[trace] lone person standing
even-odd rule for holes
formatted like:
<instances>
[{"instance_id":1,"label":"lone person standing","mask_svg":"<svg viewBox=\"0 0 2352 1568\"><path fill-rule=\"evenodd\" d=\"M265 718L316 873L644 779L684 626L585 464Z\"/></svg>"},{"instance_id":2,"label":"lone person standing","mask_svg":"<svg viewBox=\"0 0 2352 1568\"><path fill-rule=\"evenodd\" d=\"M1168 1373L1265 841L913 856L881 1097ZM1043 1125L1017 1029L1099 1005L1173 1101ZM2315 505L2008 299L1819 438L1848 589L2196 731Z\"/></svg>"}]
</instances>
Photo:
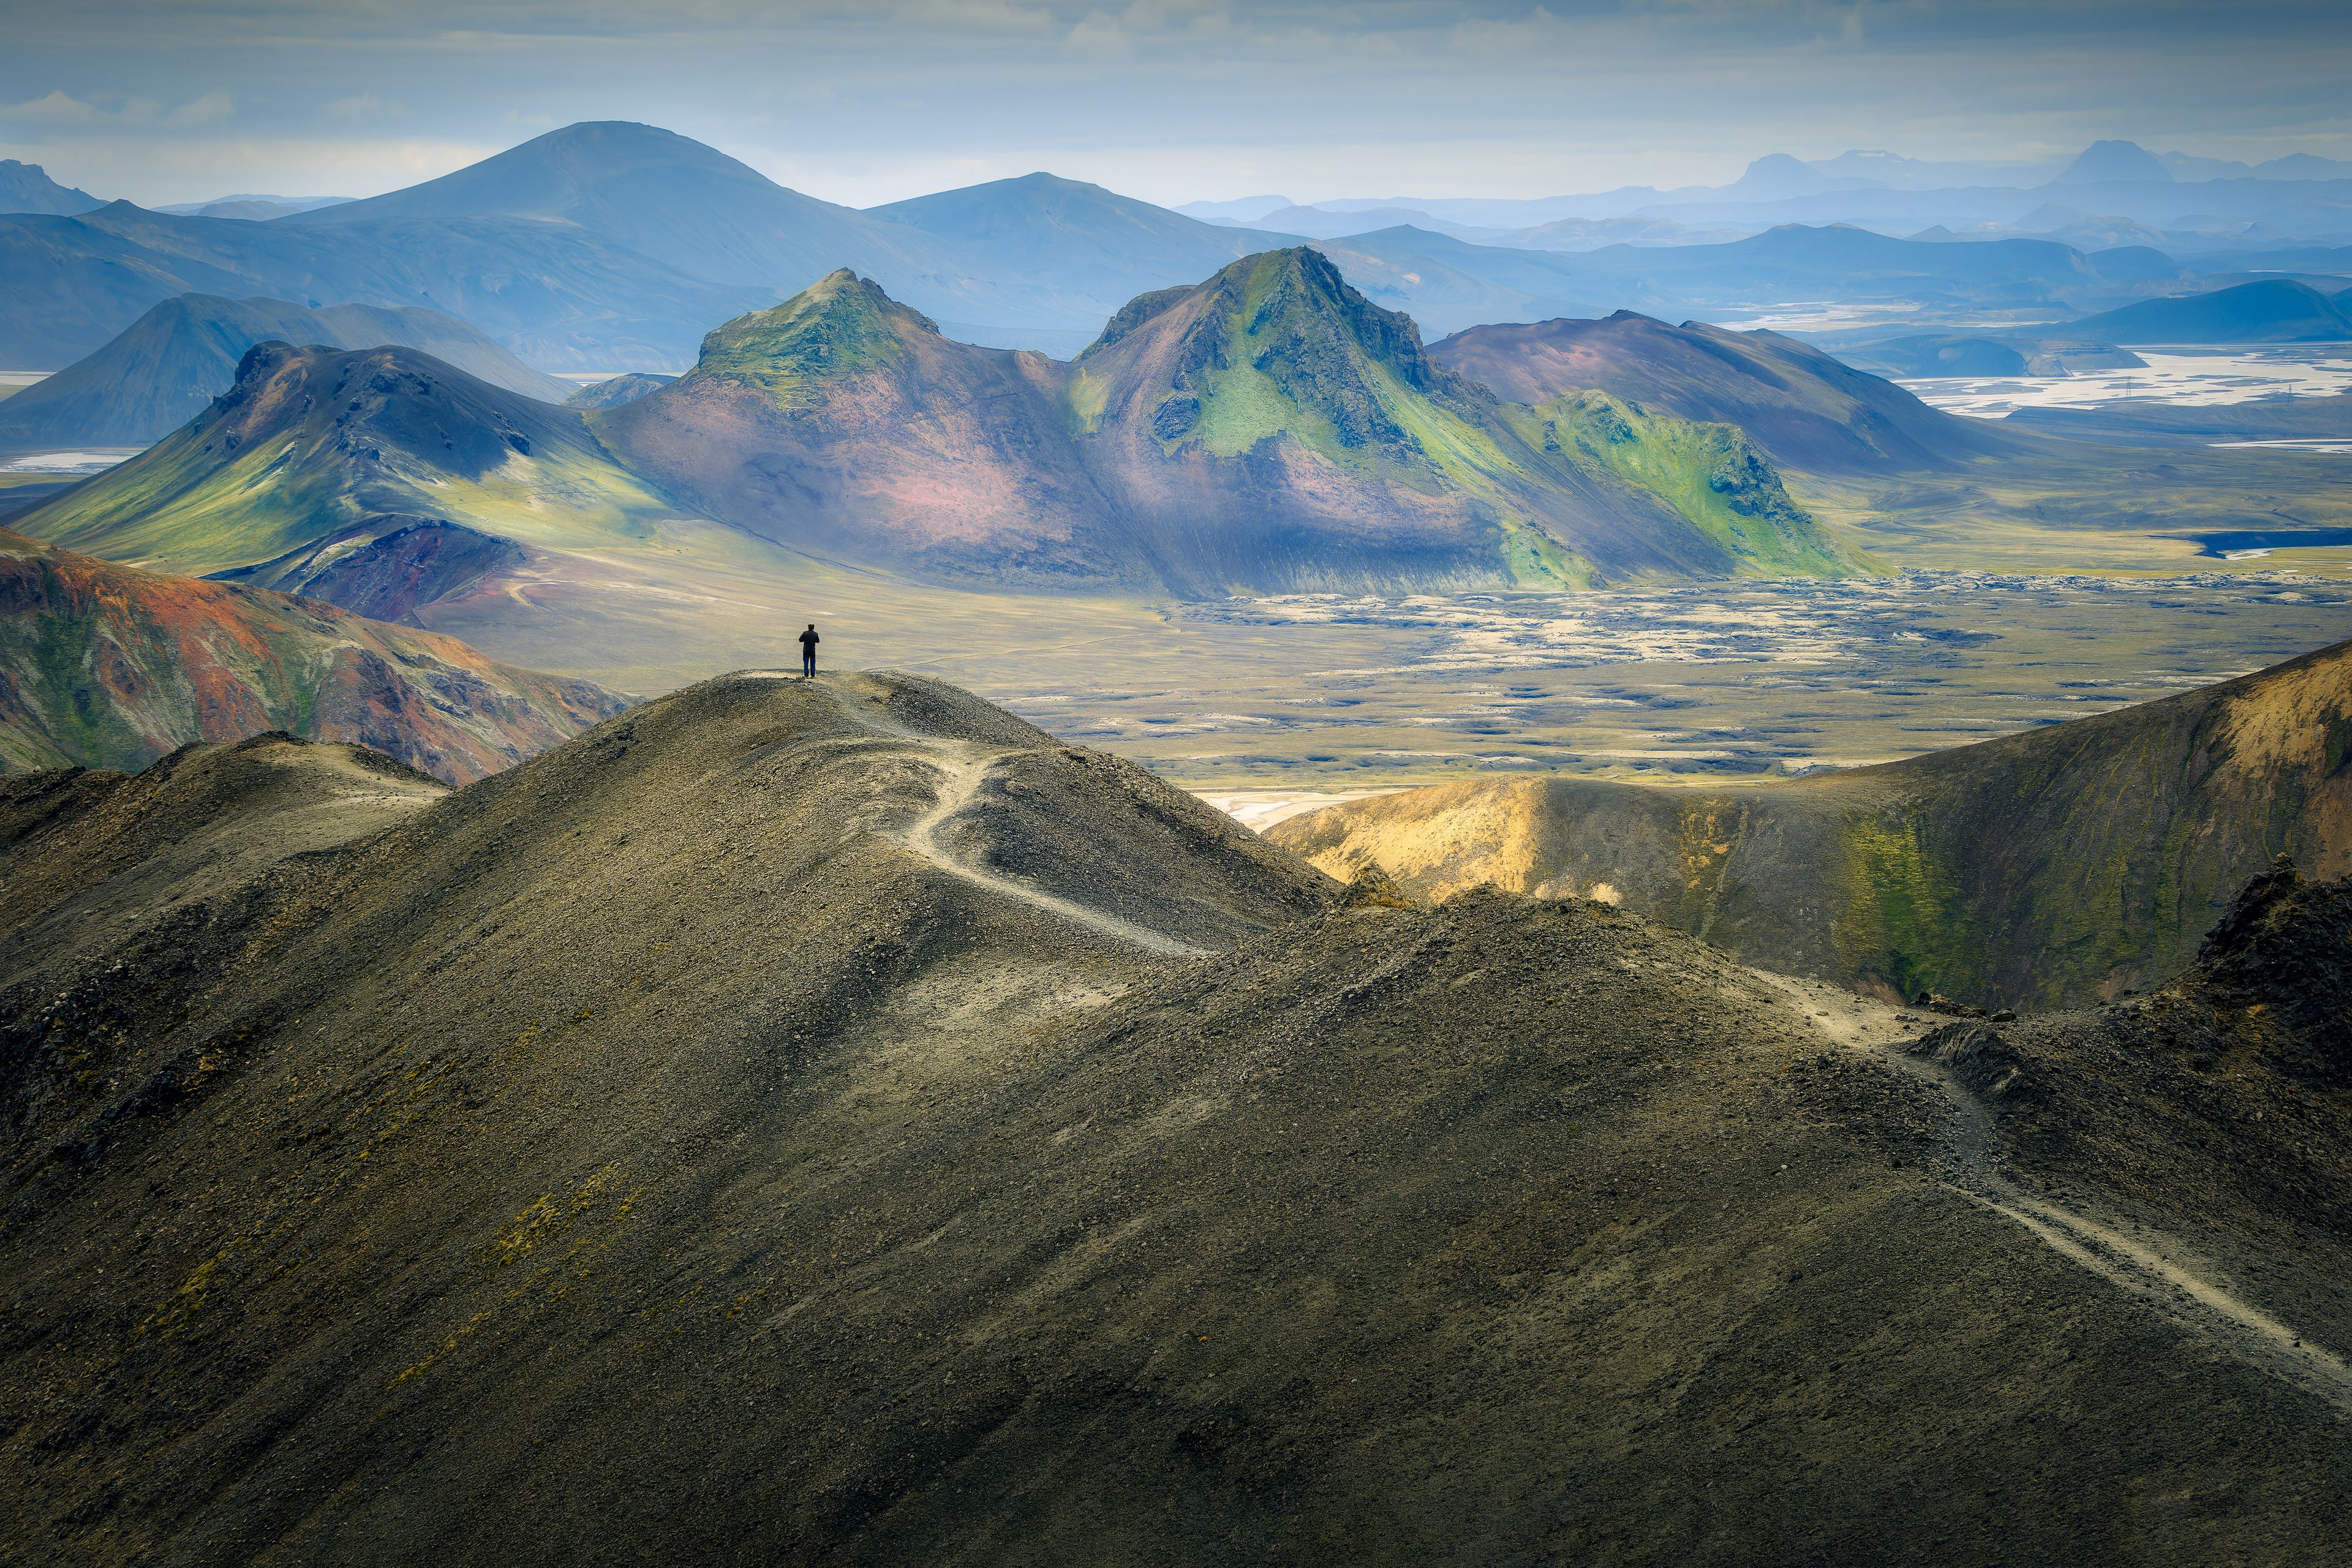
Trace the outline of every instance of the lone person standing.
<instances>
[{"instance_id":1,"label":"lone person standing","mask_svg":"<svg viewBox=\"0 0 2352 1568\"><path fill-rule=\"evenodd\" d=\"M821 639L812 622L798 637L802 651L803 679L813 679L816 671L816 648Z\"/></svg>"}]
</instances>

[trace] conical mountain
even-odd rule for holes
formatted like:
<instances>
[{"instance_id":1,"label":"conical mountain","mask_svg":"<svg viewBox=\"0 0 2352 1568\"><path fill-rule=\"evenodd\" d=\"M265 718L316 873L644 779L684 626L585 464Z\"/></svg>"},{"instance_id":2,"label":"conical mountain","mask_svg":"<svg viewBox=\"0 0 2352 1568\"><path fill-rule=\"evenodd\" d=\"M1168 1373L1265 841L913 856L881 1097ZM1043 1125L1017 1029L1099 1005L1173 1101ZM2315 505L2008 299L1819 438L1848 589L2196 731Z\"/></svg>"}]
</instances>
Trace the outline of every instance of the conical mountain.
<instances>
[{"instance_id":1,"label":"conical mountain","mask_svg":"<svg viewBox=\"0 0 2352 1568\"><path fill-rule=\"evenodd\" d=\"M246 353L233 387L195 419L139 457L15 521L14 527L39 538L107 557L312 594L383 618L397 619L418 604L460 591L533 544L558 546L643 537L670 507L611 460L577 414L487 384L410 348L335 351L266 342Z\"/></svg>"},{"instance_id":2,"label":"conical mountain","mask_svg":"<svg viewBox=\"0 0 2352 1568\"><path fill-rule=\"evenodd\" d=\"M2057 186L2124 183L2174 183L2174 174L2159 159L2135 142L2123 140L2101 140L2094 142L2049 184Z\"/></svg>"},{"instance_id":3,"label":"conical mountain","mask_svg":"<svg viewBox=\"0 0 2352 1568\"><path fill-rule=\"evenodd\" d=\"M590 121L566 126L442 177L383 195L320 209L282 221L320 230L370 226L390 220L521 219L562 225L702 279L781 289L797 286L845 261L864 268L945 268L947 252L929 236L790 190L716 149L657 127L625 121Z\"/></svg>"}]
</instances>

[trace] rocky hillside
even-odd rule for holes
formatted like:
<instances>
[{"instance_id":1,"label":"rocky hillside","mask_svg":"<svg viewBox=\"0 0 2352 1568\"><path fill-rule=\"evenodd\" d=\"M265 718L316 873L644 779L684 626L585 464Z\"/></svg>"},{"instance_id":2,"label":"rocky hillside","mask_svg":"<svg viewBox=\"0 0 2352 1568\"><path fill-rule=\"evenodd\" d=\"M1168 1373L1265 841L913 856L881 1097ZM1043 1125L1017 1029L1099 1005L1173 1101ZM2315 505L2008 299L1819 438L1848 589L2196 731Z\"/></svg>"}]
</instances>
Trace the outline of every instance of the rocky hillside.
<instances>
[{"instance_id":1,"label":"rocky hillside","mask_svg":"<svg viewBox=\"0 0 2352 1568\"><path fill-rule=\"evenodd\" d=\"M2311 1205L2251 1219L2200 1195L2229 1162L2341 1174L2343 1121L2277 1112L2301 1089L2195 1067L2250 1016L2256 983L2341 930L2256 915L2200 984L2235 1014L2180 1021L2184 1062L2233 1141L2182 1146L2126 1216L2061 1141L2004 1163L2025 1104L2109 1103L2091 1066L2131 1038L2108 1013L1972 1033L1739 968L1718 951L1605 905L1489 895L1418 909L1370 877L1345 891L1132 768L1050 739L949 689L892 677L731 678L677 693L454 795L291 742L197 751L138 779L46 776L0 793L0 1182L1 1541L40 1561L1102 1563L1533 1561L2328 1563L2352 1495L2343 1205L2315 1173ZM2275 1006L2256 1018L2284 1070L2334 1037Z\"/></svg>"},{"instance_id":2,"label":"rocky hillside","mask_svg":"<svg viewBox=\"0 0 2352 1568\"><path fill-rule=\"evenodd\" d=\"M1069 438L1055 365L1042 355L974 347L945 338L928 318L891 300L875 284L844 269L776 308L729 322L708 336L696 369L671 385L592 416L598 436L622 460L704 513L814 554L898 568L923 575L1044 586L1149 583L1155 575L1145 552L1081 464Z\"/></svg>"},{"instance_id":3,"label":"rocky hillside","mask_svg":"<svg viewBox=\"0 0 2352 1568\"><path fill-rule=\"evenodd\" d=\"M1199 285L1143 295L1123 309L1075 365L954 342L868 281L842 271L778 309L730 323L709 336L697 370L675 385L592 418L600 438L635 469L714 516L810 552L951 580L1212 595L1239 590L1580 586L1638 575L1835 574L1867 569L1852 549L1787 500L1768 461L1726 435L1654 426L1639 458L1559 434L1561 412L1510 406L1432 362L1410 320L1369 304L1313 249L1245 257ZM1615 426L1654 416L1627 405Z\"/></svg>"},{"instance_id":4,"label":"rocky hillside","mask_svg":"<svg viewBox=\"0 0 2352 1568\"><path fill-rule=\"evenodd\" d=\"M1480 883L1552 896L1602 897L1703 937L1763 966L1916 993L1927 989L1992 1007L2070 1005L2152 984L2181 971L2240 885L2284 851L2331 878L2352 870L2352 644L2340 644L2252 676L2126 710L1885 765L1734 788L1661 788L1569 777L1466 783L1363 800L1296 818L1271 830L1273 838L1338 875L1375 860L1423 896L1446 897Z\"/></svg>"},{"instance_id":5,"label":"rocky hillside","mask_svg":"<svg viewBox=\"0 0 2352 1568\"><path fill-rule=\"evenodd\" d=\"M131 569L42 544L0 529L0 773L71 766L134 771L189 742L232 742L265 731L366 746L450 783L467 783L504 768L625 709L625 700L592 684L496 664L454 638L374 623L318 601Z\"/></svg>"},{"instance_id":6,"label":"rocky hillside","mask_svg":"<svg viewBox=\"0 0 2352 1568\"><path fill-rule=\"evenodd\" d=\"M115 559L314 595L385 618L401 618L420 604L465 594L534 544L566 546L644 538L672 507L614 463L575 413L494 386L414 350L391 347L343 353L268 342L246 353L233 387L194 420L140 456L11 522L15 528L49 542Z\"/></svg>"}]
</instances>

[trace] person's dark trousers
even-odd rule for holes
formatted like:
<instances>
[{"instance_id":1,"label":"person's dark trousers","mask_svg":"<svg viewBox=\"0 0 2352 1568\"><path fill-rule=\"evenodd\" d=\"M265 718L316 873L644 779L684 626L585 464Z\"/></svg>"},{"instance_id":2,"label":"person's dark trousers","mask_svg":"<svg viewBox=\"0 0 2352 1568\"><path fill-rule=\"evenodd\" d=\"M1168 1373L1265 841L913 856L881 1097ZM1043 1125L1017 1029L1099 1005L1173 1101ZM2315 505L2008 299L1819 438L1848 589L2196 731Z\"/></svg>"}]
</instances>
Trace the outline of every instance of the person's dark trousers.
<instances>
[{"instance_id":1,"label":"person's dark trousers","mask_svg":"<svg viewBox=\"0 0 2352 1568\"><path fill-rule=\"evenodd\" d=\"M813 654L803 654L803 678L813 678L815 672L816 660Z\"/></svg>"}]
</instances>

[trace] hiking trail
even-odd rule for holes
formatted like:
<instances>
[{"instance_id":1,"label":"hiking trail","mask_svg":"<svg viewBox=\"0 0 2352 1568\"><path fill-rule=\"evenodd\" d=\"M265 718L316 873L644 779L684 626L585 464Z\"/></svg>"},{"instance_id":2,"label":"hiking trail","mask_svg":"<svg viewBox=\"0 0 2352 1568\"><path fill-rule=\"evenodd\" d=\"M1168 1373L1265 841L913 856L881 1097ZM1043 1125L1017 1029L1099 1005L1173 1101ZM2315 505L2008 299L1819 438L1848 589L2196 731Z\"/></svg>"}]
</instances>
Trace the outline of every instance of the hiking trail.
<instances>
[{"instance_id":1,"label":"hiking trail","mask_svg":"<svg viewBox=\"0 0 2352 1568\"><path fill-rule=\"evenodd\" d=\"M1849 1048L1869 1051L1900 1073L1937 1089L1952 1107L1941 1142L1947 1184L2018 1226L2051 1250L2113 1284L2177 1324L2212 1341L2236 1358L2324 1400L2344 1415L2352 1415L2352 1366L2185 1261L2189 1249L2158 1232L2131 1236L2022 1187L2000 1171L2000 1147L1994 1112L1985 1100L1947 1068L1906 1048L1919 1030L1894 1008L1820 983L1763 973L1760 977L1807 1005L1820 1031Z\"/></svg>"}]
</instances>

